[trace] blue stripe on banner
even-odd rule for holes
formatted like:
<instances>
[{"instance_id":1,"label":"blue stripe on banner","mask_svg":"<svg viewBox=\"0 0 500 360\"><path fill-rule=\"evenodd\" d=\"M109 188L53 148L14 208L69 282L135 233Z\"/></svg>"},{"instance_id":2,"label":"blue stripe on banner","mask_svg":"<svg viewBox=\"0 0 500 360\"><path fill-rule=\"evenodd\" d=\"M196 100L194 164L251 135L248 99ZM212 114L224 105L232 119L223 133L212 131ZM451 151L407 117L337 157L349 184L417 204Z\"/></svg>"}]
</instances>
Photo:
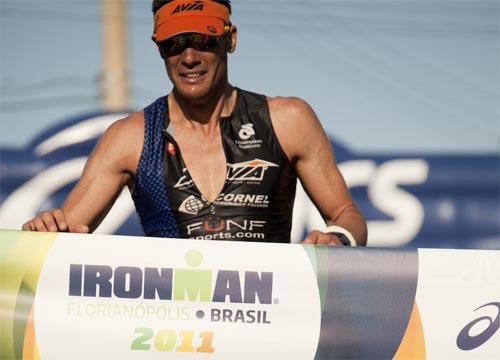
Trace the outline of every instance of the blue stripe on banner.
<instances>
[{"instance_id":1,"label":"blue stripe on banner","mask_svg":"<svg viewBox=\"0 0 500 360\"><path fill-rule=\"evenodd\" d=\"M324 248L318 247L317 252L328 253L328 266L318 266L318 271L328 271L328 281L325 306L322 316L321 330L316 359L390 359L395 355L406 329L411 313L415 298L418 276L418 253L414 250L385 250L370 248L359 249L355 248Z\"/></svg>"}]
</instances>

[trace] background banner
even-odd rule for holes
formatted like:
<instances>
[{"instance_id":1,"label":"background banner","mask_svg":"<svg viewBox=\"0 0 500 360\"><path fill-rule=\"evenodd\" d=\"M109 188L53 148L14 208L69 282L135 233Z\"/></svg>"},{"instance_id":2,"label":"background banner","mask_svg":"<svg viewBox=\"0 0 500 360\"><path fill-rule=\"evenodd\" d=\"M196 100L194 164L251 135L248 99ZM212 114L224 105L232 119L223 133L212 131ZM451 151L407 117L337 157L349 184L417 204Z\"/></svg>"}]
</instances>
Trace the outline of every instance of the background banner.
<instances>
[{"instance_id":1,"label":"background banner","mask_svg":"<svg viewBox=\"0 0 500 360\"><path fill-rule=\"evenodd\" d=\"M361 209L368 222L368 245L379 247L407 246L414 248L457 248L500 249L500 204L500 155L431 155L354 153L337 141L332 140L338 164L355 201ZM95 145L99 137L112 122L126 115L125 113L96 113L68 119L40 134L25 149L0 148L0 228L20 229L22 224L40 211L60 206L80 176L87 157ZM143 236L128 189L125 189L97 231L97 233ZM299 183L295 200L292 234L292 242L301 242L307 232L314 229L325 229L324 221Z\"/></svg>"},{"instance_id":2,"label":"background banner","mask_svg":"<svg viewBox=\"0 0 500 360\"><path fill-rule=\"evenodd\" d=\"M191 359L261 359L278 358L295 359L442 358L491 359L500 356L500 285L497 280L500 267L500 251L459 250L354 248L149 238L122 236L40 233L0 231L1 358L81 359L130 358L162 358L166 355Z\"/></svg>"}]
</instances>

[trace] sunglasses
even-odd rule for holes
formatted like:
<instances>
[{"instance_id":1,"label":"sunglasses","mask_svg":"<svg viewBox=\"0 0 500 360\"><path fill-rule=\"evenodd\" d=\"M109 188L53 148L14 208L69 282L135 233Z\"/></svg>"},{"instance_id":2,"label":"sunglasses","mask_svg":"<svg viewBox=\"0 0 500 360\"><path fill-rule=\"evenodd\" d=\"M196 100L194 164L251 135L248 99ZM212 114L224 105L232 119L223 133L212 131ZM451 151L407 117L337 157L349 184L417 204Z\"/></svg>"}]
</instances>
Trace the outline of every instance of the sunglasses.
<instances>
[{"instance_id":1,"label":"sunglasses","mask_svg":"<svg viewBox=\"0 0 500 360\"><path fill-rule=\"evenodd\" d=\"M180 53L190 46L199 51L211 51L217 48L221 42L225 39L227 33L220 36L214 36L198 33L187 33L174 36L158 43L161 54L163 58Z\"/></svg>"}]
</instances>

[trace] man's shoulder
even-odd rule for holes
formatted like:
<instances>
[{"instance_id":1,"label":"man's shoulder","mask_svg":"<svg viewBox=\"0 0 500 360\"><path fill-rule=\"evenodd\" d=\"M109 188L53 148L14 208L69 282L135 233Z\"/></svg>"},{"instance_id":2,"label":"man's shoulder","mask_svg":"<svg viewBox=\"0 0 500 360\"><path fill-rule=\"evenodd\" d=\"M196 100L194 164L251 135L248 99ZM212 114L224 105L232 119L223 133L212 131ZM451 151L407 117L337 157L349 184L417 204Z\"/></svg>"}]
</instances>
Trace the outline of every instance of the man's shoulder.
<instances>
[{"instance_id":1,"label":"man's shoulder","mask_svg":"<svg viewBox=\"0 0 500 360\"><path fill-rule=\"evenodd\" d=\"M310 105L304 100L298 97L291 97L278 96L274 97L267 97L270 113L272 118L285 118L289 121L297 120L307 118L314 114L314 112Z\"/></svg>"},{"instance_id":2,"label":"man's shoulder","mask_svg":"<svg viewBox=\"0 0 500 360\"><path fill-rule=\"evenodd\" d=\"M269 110L273 126L279 141L289 159L297 158L303 150L303 144L305 140L304 136L307 135L321 127L316 115L310 105L302 99L297 97L288 97L279 96L275 97L268 97Z\"/></svg>"},{"instance_id":3,"label":"man's shoulder","mask_svg":"<svg viewBox=\"0 0 500 360\"><path fill-rule=\"evenodd\" d=\"M130 114L126 117L120 119L116 121L108 128L107 133L114 136L116 135L120 136L127 135L142 134L144 127L144 115L143 111L138 111Z\"/></svg>"},{"instance_id":4,"label":"man's shoulder","mask_svg":"<svg viewBox=\"0 0 500 360\"><path fill-rule=\"evenodd\" d=\"M109 126L100 141L108 145L109 147L115 148L126 149L130 151L140 151L143 142L144 132L144 116L142 111L138 111L130 114L126 117L116 121Z\"/></svg>"},{"instance_id":5,"label":"man's shoulder","mask_svg":"<svg viewBox=\"0 0 500 360\"><path fill-rule=\"evenodd\" d=\"M121 171L126 171L130 173L134 173L138 163L143 144L144 132L144 116L142 111L132 113L126 117L115 121L106 131L104 135L101 139L98 148L102 149L99 156L104 156L109 160L117 164Z\"/></svg>"}]
</instances>

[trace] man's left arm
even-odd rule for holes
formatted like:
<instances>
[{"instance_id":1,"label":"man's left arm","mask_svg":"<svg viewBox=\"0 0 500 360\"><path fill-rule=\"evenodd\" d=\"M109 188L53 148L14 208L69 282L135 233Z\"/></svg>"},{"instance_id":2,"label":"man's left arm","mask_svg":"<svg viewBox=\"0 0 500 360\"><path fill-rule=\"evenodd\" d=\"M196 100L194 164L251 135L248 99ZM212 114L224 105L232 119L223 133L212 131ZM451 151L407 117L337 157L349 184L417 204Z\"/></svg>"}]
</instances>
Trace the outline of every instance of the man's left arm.
<instances>
[{"instance_id":1,"label":"man's left arm","mask_svg":"<svg viewBox=\"0 0 500 360\"><path fill-rule=\"evenodd\" d=\"M269 101L271 115L276 134L285 152L294 166L305 190L321 214L331 231L325 232L316 230L309 233L303 243L316 244L341 245L346 243L350 239L354 239L358 246L366 246L367 236L367 228L365 219L353 201L342 175L337 167L332 147L317 117L311 107L301 99L295 98L274 98Z\"/></svg>"}]
</instances>

